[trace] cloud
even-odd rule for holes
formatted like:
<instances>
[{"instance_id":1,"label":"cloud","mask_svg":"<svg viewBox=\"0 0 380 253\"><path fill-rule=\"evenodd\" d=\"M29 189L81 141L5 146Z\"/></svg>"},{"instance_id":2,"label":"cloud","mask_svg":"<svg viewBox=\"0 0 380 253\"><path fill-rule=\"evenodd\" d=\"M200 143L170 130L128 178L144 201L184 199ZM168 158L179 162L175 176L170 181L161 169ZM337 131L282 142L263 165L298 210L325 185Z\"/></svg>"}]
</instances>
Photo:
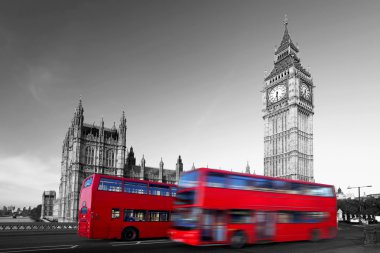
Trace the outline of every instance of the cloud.
<instances>
[{"instance_id":1,"label":"cloud","mask_svg":"<svg viewBox=\"0 0 380 253\"><path fill-rule=\"evenodd\" d=\"M47 95L48 90L51 86L54 81L53 75L51 71L47 68L43 67L31 67L29 70L29 74L28 87L30 92L34 99L38 101L39 102L44 103L44 101Z\"/></svg>"},{"instance_id":2,"label":"cloud","mask_svg":"<svg viewBox=\"0 0 380 253\"><path fill-rule=\"evenodd\" d=\"M50 157L42 158L28 154L20 154L20 155L5 157L0 157L0 206L13 204L25 206L40 204L43 190L58 190L59 182L59 169L60 163L59 159Z\"/></svg>"}]
</instances>

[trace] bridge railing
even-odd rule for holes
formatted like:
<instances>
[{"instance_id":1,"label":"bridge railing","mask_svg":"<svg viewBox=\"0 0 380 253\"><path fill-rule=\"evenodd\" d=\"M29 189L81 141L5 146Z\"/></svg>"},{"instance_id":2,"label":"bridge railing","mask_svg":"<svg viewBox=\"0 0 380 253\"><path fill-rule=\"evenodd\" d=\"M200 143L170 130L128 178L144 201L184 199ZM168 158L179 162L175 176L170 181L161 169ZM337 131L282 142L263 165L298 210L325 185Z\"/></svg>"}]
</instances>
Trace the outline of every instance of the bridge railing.
<instances>
[{"instance_id":1,"label":"bridge railing","mask_svg":"<svg viewBox=\"0 0 380 253\"><path fill-rule=\"evenodd\" d=\"M65 231L63 230L73 231L77 229L77 223L62 223L54 222L50 223L40 222L12 222L8 223L0 223L0 234L1 232L22 231Z\"/></svg>"}]
</instances>

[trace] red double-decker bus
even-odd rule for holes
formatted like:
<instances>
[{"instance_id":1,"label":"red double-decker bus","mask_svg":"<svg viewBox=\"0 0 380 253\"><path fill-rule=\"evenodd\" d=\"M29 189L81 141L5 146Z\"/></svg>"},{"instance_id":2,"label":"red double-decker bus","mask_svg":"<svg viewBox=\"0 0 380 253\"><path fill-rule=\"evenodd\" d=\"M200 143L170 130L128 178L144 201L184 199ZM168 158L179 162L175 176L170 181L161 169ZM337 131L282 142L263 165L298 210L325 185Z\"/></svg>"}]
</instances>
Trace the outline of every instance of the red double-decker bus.
<instances>
[{"instance_id":1,"label":"red double-decker bus","mask_svg":"<svg viewBox=\"0 0 380 253\"><path fill-rule=\"evenodd\" d=\"M173 198L176 194L177 187L173 184L168 184L138 180L128 179L112 176L93 174L84 180L81 188L78 215L78 235L83 237L92 238L110 239L113 238L127 240L135 240L139 238L167 237L167 232L171 223L169 218L173 205Z\"/></svg>"},{"instance_id":2,"label":"red double-decker bus","mask_svg":"<svg viewBox=\"0 0 380 253\"><path fill-rule=\"evenodd\" d=\"M247 243L276 242L303 240L309 240L316 241L320 239L335 237L337 231L336 208L336 198L333 186L308 182L230 172L205 168L201 168L182 175L179 182L177 195L174 202L174 208L172 216L172 228L168 233L172 240L194 245L229 244L234 247L241 247Z\"/></svg>"}]
</instances>

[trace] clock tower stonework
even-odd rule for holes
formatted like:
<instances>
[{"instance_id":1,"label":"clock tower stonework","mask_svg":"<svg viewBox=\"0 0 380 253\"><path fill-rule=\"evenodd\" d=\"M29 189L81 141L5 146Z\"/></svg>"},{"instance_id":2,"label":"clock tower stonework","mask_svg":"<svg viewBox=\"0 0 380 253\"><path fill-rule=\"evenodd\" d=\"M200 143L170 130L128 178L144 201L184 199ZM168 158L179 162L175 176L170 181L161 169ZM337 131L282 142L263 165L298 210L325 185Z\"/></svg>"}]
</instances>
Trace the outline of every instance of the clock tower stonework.
<instances>
[{"instance_id":1,"label":"clock tower stonework","mask_svg":"<svg viewBox=\"0 0 380 253\"><path fill-rule=\"evenodd\" d=\"M265 77L262 93L263 102L264 136L264 175L269 176L308 181L314 182L313 165L313 113L314 115L313 91L314 87L312 78L309 72L301 65L300 58L298 57L299 49L292 41L289 35L287 27L288 23L285 19L285 31L280 46L276 49L273 69L268 76Z\"/></svg>"}]
</instances>

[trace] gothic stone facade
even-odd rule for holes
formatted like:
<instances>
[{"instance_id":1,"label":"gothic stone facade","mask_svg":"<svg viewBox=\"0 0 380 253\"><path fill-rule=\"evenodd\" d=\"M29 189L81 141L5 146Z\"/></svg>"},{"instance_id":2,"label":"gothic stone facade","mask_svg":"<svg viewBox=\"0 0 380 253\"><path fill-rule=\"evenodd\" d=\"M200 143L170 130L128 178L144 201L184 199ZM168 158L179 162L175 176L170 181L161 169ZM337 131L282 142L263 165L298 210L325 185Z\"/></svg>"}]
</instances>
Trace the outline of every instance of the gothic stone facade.
<instances>
[{"instance_id":1,"label":"gothic stone facade","mask_svg":"<svg viewBox=\"0 0 380 253\"><path fill-rule=\"evenodd\" d=\"M143 156L140 167L136 165L133 148L131 147L129 153L126 147L126 119L124 113L122 115L117 129L115 123L112 128L106 128L102 118L100 125L90 124L84 123L83 109L81 100L80 100L69 128L64 139L62 151L61 174L59 190L58 211L58 220L64 222L75 222L77 218L79 196L81 184L85 178L94 173L106 174L121 177L133 178L164 182L177 183L184 166L180 157L178 158L175 171L164 169L164 164L161 159L159 168L145 167L145 159Z\"/></svg>"},{"instance_id":2,"label":"gothic stone facade","mask_svg":"<svg viewBox=\"0 0 380 253\"><path fill-rule=\"evenodd\" d=\"M309 72L303 68L297 55L299 51L298 47L294 45L289 35L287 27L287 21L285 21L285 31L280 45L275 52L274 67L268 76L264 79L264 87L262 93L263 102L264 136L264 175L285 178L308 181L314 181L313 168L313 113L314 115L313 92L314 87L312 78Z\"/></svg>"}]
</instances>

